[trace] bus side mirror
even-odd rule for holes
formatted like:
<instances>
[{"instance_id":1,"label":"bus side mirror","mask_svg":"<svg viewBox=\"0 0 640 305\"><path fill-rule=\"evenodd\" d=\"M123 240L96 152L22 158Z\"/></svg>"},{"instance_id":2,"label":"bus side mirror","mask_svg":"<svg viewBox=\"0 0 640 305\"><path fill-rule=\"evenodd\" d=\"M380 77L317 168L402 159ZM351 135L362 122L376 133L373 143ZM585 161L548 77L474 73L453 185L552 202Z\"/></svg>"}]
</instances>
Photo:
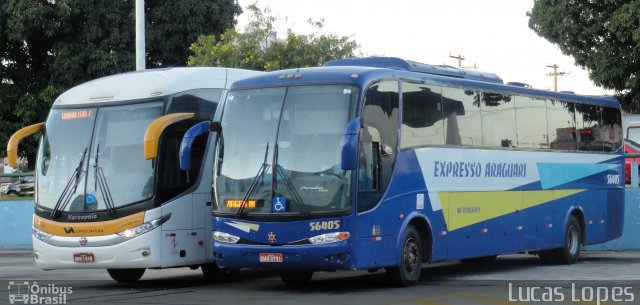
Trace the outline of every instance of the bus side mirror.
<instances>
[{"instance_id":1,"label":"bus side mirror","mask_svg":"<svg viewBox=\"0 0 640 305\"><path fill-rule=\"evenodd\" d=\"M354 118L345 127L341 142L342 146L341 157L341 166L342 170L354 170L357 168L358 160L357 147L358 149L358 135L360 130L362 126L362 122L360 118Z\"/></svg>"},{"instance_id":2,"label":"bus side mirror","mask_svg":"<svg viewBox=\"0 0 640 305\"><path fill-rule=\"evenodd\" d=\"M221 132L221 126L219 122L204 121L197 124L188 129L183 138L181 142L179 155L180 169L184 171L189 171L191 168L191 156L192 146L195 141L197 137L203 134L211 132Z\"/></svg>"},{"instance_id":3,"label":"bus side mirror","mask_svg":"<svg viewBox=\"0 0 640 305\"><path fill-rule=\"evenodd\" d=\"M17 131L12 135L7 143L7 157L8 165L12 167L17 167L17 162L18 146L21 141L25 138L38 132L45 129L45 122L42 122L25 127Z\"/></svg>"}]
</instances>

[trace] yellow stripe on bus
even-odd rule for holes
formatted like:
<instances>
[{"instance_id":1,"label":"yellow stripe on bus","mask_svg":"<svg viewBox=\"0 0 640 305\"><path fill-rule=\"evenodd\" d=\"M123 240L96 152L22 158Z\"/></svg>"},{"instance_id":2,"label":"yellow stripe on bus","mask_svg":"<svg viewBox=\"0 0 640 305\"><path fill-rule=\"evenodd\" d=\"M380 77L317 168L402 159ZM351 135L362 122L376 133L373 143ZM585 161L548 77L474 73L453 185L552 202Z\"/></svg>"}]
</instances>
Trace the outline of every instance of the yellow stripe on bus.
<instances>
[{"instance_id":1,"label":"yellow stripe on bus","mask_svg":"<svg viewBox=\"0 0 640 305\"><path fill-rule=\"evenodd\" d=\"M115 234L131 228L135 227L144 223L144 212L140 212L135 214L113 220L96 222L59 222L47 219L37 216L34 217L34 228L53 235L60 236L76 237L85 236L99 236Z\"/></svg>"},{"instance_id":2,"label":"yellow stripe on bus","mask_svg":"<svg viewBox=\"0 0 640 305\"><path fill-rule=\"evenodd\" d=\"M439 195L448 230L451 231L462 228L505 215L521 210L539 205L558 199L579 193L585 190L541 190L537 191L505 191L473 192L440 192Z\"/></svg>"}]
</instances>

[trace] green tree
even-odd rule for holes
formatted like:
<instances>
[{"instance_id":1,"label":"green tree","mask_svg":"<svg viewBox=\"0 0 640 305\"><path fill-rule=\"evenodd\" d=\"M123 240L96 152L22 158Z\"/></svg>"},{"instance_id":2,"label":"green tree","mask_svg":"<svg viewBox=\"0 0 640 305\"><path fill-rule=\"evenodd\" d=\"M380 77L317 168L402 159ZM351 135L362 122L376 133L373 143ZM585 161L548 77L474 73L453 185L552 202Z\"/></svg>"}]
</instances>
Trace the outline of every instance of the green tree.
<instances>
[{"instance_id":1,"label":"green tree","mask_svg":"<svg viewBox=\"0 0 640 305\"><path fill-rule=\"evenodd\" d=\"M99 77L135 69L135 1L67 0L2 0L0 6L0 155L4 156L7 139L17 128L45 120L52 103L59 94L73 86ZM242 11L236 0L145 0L146 35L146 68L185 66L189 52L188 47L201 35L218 35L235 23L234 18ZM30 139L21 148L21 155L32 160L36 148L35 139ZM29 162L31 168L35 162Z\"/></svg>"},{"instance_id":2,"label":"green tree","mask_svg":"<svg viewBox=\"0 0 640 305\"><path fill-rule=\"evenodd\" d=\"M254 4L246 8L252 14L251 21L242 32L230 28L217 37L213 35L204 35L199 37L196 43L192 44L190 48L192 54L187 62L192 66L220 66L245 68L268 71L290 68L316 66L321 65L330 60L357 56L354 54L360 46L349 36L339 36L335 34L323 34L324 21L308 21L315 31L311 34L298 34L288 30L284 39L280 40L274 27L277 18L271 16L269 8L261 10Z\"/></svg>"},{"instance_id":3,"label":"green tree","mask_svg":"<svg viewBox=\"0 0 640 305\"><path fill-rule=\"evenodd\" d=\"M630 112L640 112L640 0L600 0L590 1L568 0L535 0L532 10L528 14L529 18L529 27L540 36L557 45L564 54L571 56L575 59L576 64L587 69L591 79L594 83L605 88L615 90L617 96L625 109Z\"/></svg>"}]
</instances>

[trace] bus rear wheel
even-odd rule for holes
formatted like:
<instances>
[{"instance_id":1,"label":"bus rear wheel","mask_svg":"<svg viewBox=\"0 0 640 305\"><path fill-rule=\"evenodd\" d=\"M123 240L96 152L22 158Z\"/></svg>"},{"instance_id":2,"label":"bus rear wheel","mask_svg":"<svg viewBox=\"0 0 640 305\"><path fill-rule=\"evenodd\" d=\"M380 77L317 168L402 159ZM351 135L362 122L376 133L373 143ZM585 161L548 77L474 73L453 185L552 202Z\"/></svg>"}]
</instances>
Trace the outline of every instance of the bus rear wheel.
<instances>
[{"instance_id":1,"label":"bus rear wheel","mask_svg":"<svg viewBox=\"0 0 640 305\"><path fill-rule=\"evenodd\" d=\"M202 265L201 268L205 280L215 282L223 282L232 281L237 279L239 273L239 269L235 268L222 268L218 267L214 262L210 264Z\"/></svg>"},{"instance_id":2,"label":"bus rear wheel","mask_svg":"<svg viewBox=\"0 0 640 305\"><path fill-rule=\"evenodd\" d=\"M280 270L279 273L282 281L286 284L290 286L303 286L309 283L313 275L314 271L312 270Z\"/></svg>"},{"instance_id":3,"label":"bus rear wheel","mask_svg":"<svg viewBox=\"0 0 640 305\"><path fill-rule=\"evenodd\" d=\"M555 249L544 251L538 254L540 258L544 263L565 264L572 264L578 261L580 251L580 247L582 243L582 228L577 218L573 215L571 215L567 224L564 234L564 243L562 247Z\"/></svg>"},{"instance_id":4,"label":"bus rear wheel","mask_svg":"<svg viewBox=\"0 0 640 305\"><path fill-rule=\"evenodd\" d=\"M129 283L138 281L143 275L146 269L142 268L138 269L107 269L107 271L113 280L118 282L122 282Z\"/></svg>"},{"instance_id":5,"label":"bus rear wheel","mask_svg":"<svg viewBox=\"0 0 640 305\"><path fill-rule=\"evenodd\" d=\"M416 284L420 278L422 266L422 244L419 233L414 226L409 226L405 232L402 245L400 263L398 266L387 268L387 273L395 284L399 286L412 286Z\"/></svg>"}]
</instances>

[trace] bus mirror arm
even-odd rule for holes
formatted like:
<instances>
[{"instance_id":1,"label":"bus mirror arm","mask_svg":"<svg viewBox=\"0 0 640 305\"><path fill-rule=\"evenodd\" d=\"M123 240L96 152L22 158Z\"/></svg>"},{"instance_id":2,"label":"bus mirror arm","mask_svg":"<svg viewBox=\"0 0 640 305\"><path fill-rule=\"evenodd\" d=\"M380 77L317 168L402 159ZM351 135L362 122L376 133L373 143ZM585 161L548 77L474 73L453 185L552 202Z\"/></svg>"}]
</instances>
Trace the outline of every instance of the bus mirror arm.
<instances>
[{"instance_id":1,"label":"bus mirror arm","mask_svg":"<svg viewBox=\"0 0 640 305\"><path fill-rule=\"evenodd\" d=\"M145 160L151 160L156 158L158 153L158 149L160 138L165 129L171 125L178 122L193 118L196 115L193 113L171 113L160 117L151 122L147 128L144 135L144 154Z\"/></svg>"},{"instance_id":2,"label":"bus mirror arm","mask_svg":"<svg viewBox=\"0 0 640 305\"><path fill-rule=\"evenodd\" d=\"M7 157L8 165L12 167L17 167L17 160L18 146L21 141L25 138L38 132L44 129L46 123L42 122L40 123L34 124L23 128L15 132L10 138L7 144Z\"/></svg>"},{"instance_id":3,"label":"bus mirror arm","mask_svg":"<svg viewBox=\"0 0 640 305\"><path fill-rule=\"evenodd\" d=\"M220 122L216 121L210 121L209 124L209 131L211 132L215 132L219 134L222 132L222 126Z\"/></svg>"},{"instance_id":4,"label":"bus mirror arm","mask_svg":"<svg viewBox=\"0 0 640 305\"><path fill-rule=\"evenodd\" d=\"M184 171L189 171L191 168L191 162L190 155L191 157L192 146L195 141L197 137L203 134L207 134L213 131L217 132L212 125L216 124L220 126L219 122L204 121L197 124L188 129L182 139L180 147L179 159L180 165L180 169Z\"/></svg>"},{"instance_id":5,"label":"bus mirror arm","mask_svg":"<svg viewBox=\"0 0 640 305\"><path fill-rule=\"evenodd\" d=\"M358 158L357 152L358 144L358 138L359 132L362 127L362 122L361 118L353 118L346 126L342 137L341 166L342 170L354 170L357 168Z\"/></svg>"}]
</instances>

